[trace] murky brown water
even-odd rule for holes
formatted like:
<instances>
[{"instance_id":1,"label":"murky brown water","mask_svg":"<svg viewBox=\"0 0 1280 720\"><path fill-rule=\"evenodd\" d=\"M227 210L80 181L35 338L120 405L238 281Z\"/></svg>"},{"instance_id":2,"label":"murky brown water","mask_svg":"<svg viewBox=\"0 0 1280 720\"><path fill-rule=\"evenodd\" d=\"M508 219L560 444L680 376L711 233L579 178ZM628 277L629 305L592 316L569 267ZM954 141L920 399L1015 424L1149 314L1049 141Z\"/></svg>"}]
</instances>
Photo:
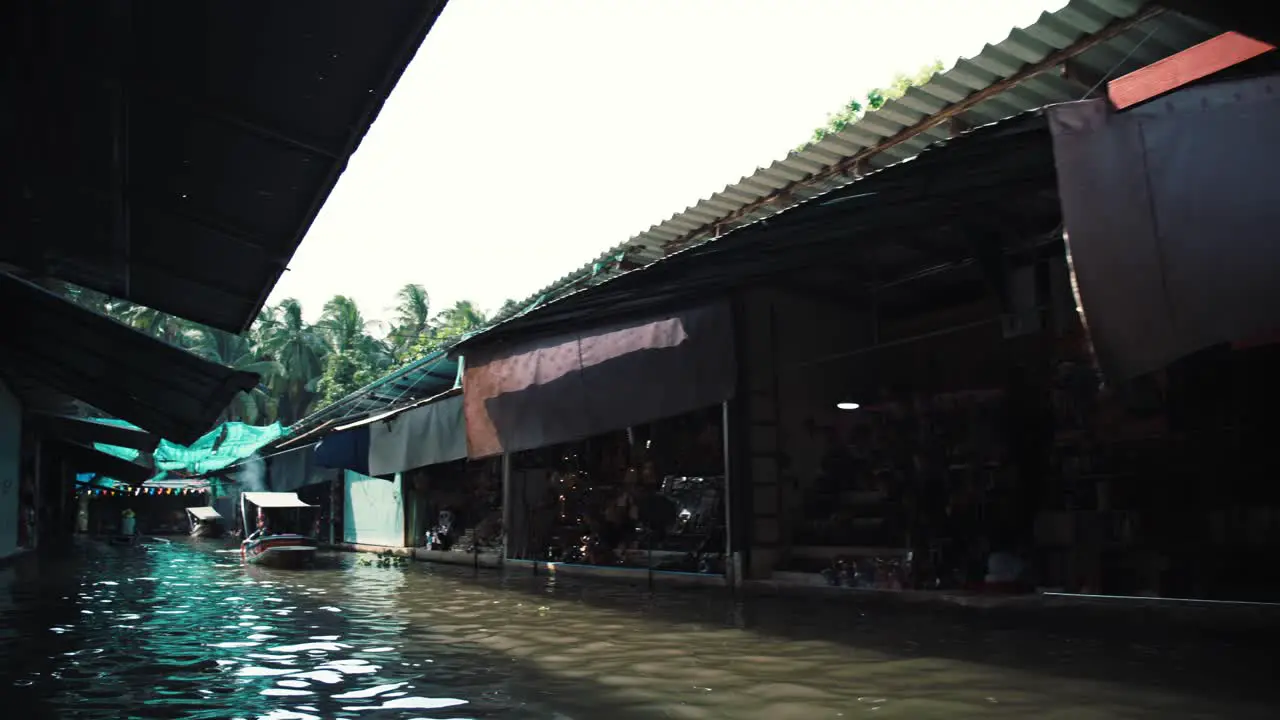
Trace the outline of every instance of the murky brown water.
<instances>
[{"instance_id":1,"label":"murky brown water","mask_svg":"<svg viewBox=\"0 0 1280 720\"><path fill-rule=\"evenodd\" d=\"M392 568L361 565L353 555L334 555L310 572L243 568L236 555L218 554L213 546L178 542L133 548L88 545L60 562L43 559L0 572L0 693L6 717L146 718L555 718L628 720L646 718L1078 718L1275 717L1270 683L1275 634L1178 630L1132 620L1106 627L1063 616L1031 619L1002 613L923 610L836 601L758 599L739 603L722 593L683 591L652 595L639 588L442 568L418 563Z\"/></svg>"}]
</instances>

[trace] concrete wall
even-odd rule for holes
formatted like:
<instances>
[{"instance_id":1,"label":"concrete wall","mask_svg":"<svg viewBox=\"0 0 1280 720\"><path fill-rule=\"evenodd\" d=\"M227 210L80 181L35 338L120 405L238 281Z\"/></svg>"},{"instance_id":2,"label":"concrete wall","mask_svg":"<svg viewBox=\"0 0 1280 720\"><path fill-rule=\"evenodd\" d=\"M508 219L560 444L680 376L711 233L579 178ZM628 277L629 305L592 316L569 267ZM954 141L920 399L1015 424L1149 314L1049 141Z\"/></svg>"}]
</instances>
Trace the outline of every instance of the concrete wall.
<instances>
[{"instance_id":1,"label":"concrete wall","mask_svg":"<svg viewBox=\"0 0 1280 720\"><path fill-rule=\"evenodd\" d=\"M0 559L5 558L17 551L18 535L21 459L21 428L22 408L16 397L0 381Z\"/></svg>"},{"instance_id":2,"label":"concrete wall","mask_svg":"<svg viewBox=\"0 0 1280 720\"><path fill-rule=\"evenodd\" d=\"M397 474L393 481L370 477L350 470L345 472L344 513L344 543L383 547L401 547L405 545L404 530L405 517L401 475Z\"/></svg>"}]
</instances>

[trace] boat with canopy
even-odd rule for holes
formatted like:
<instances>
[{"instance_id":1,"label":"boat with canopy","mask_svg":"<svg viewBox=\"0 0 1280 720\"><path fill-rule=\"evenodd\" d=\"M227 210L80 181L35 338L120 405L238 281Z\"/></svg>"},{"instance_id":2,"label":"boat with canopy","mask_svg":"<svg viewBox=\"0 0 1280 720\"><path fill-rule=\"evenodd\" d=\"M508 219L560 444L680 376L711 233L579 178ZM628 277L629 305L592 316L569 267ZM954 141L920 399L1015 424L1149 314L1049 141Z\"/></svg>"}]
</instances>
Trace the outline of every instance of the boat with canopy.
<instances>
[{"instance_id":1,"label":"boat with canopy","mask_svg":"<svg viewBox=\"0 0 1280 720\"><path fill-rule=\"evenodd\" d=\"M206 506L186 507L187 514L191 523L190 536L194 538L216 538L222 536L224 529L222 522L223 518L214 508Z\"/></svg>"},{"instance_id":2,"label":"boat with canopy","mask_svg":"<svg viewBox=\"0 0 1280 720\"><path fill-rule=\"evenodd\" d=\"M242 556L246 562L279 567L300 567L308 564L313 560L318 543L314 536L307 534L313 523L316 507L301 500L294 492L243 492L241 496L241 511L246 536L241 546ZM255 518L256 528L250 525L250 517ZM250 515L250 505L255 510Z\"/></svg>"}]
</instances>

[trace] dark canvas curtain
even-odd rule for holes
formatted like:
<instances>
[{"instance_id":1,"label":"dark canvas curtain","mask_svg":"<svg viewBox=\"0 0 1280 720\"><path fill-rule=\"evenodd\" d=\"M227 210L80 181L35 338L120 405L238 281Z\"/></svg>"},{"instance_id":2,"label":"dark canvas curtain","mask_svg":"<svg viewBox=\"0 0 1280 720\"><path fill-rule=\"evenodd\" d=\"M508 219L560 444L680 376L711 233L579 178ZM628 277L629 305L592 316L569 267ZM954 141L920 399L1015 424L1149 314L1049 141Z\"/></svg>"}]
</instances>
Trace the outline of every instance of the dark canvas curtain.
<instances>
[{"instance_id":1,"label":"dark canvas curtain","mask_svg":"<svg viewBox=\"0 0 1280 720\"><path fill-rule=\"evenodd\" d=\"M481 348L468 354L464 378L464 403L469 455L474 458L553 445L672 416L721 402L732 395L736 380L731 315L727 301L632 322L614 324L521 343L503 349Z\"/></svg>"},{"instance_id":2,"label":"dark canvas curtain","mask_svg":"<svg viewBox=\"0 0 1280 720\"><path fill-rule=\"evenodd\" d=\"M1086 321L1103 372L1117 382L1150 371L1198 350L1280 327L1280 283L1275 282L1280 250L1276 235L1280 220L1280 144L1274 138L1280 123L1280 78L1268 77L1188 88L1134 109L1114 114L1102 100L1056 105L1049 112L1069 253Z\"/></svg>"},{"instance_id":3,"label":"dark canvas curtain","mask_svg":"<svg viewBox=\"0 0 1280 720\"><path fill-rule=\"evenodd\" d=\"M375 476L386 476L416 468L459 460L467 456L467 447L461 393L418 406L395 415L369 424L370 443L369 448L368 474Z\"/></svg>"}]
</instances>

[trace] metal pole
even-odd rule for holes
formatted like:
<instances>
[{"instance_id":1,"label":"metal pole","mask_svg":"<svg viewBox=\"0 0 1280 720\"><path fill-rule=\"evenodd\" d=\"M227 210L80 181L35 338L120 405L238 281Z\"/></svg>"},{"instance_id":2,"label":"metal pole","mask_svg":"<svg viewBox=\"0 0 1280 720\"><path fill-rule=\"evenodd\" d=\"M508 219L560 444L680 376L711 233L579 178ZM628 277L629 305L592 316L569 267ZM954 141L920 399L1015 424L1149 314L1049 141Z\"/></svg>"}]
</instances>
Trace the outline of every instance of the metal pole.
<instances>
[{"instance_id":1,"label":"metal pole","mask_svg":"<svg viewBox=\"0 0 1280 720\"><path fill-rule=\"evenodd\" d=\"M502 554L504 559L510 559L511 543L511 521L513 516L511 476L511 459L510 454L504 452L501 459L502 522Z\"/></svg>"},{"instance_id":2,"label":"metal pole","mask_svg":"<svg viewBox=\"0 0 1280 720\"><path fill-rule=\"evenodd\" d=\"M734 556L733 529L733 509L731 483L732 479L731 472L731 400L722 401L722 439L723 473L722 504L724 511L723 523L725 531L725 536L723 552L725 577L731 589L737 586L737 569Z\"/></svg>"},{"instance_id":3,"label":"metal pole","mask_svg":"<svg viewBox=\"0 0 1280 720\"><path fill-rule=\"evenodd\" d=\"M654 587L653 551L652 543L653 535L652 528L649 528L646 534L647 554L648 578L649 591L653 593Z\"/></svg>"},{"instance_id":4,"label":"metal pole","mask_svg":"<svg viewBox=\"0 0 1280 720\"><path fill-rule=\"evenodd\" d=\"M45 486L44 467L42 455L42 445L38 437L33 436L34 440L32 479L32 507L35 519L31 527L29 540L32 548L38 548L40 544L39 539L41 532L41 516L44 502L43 498Z\"/></svg>"}]
</instances>

